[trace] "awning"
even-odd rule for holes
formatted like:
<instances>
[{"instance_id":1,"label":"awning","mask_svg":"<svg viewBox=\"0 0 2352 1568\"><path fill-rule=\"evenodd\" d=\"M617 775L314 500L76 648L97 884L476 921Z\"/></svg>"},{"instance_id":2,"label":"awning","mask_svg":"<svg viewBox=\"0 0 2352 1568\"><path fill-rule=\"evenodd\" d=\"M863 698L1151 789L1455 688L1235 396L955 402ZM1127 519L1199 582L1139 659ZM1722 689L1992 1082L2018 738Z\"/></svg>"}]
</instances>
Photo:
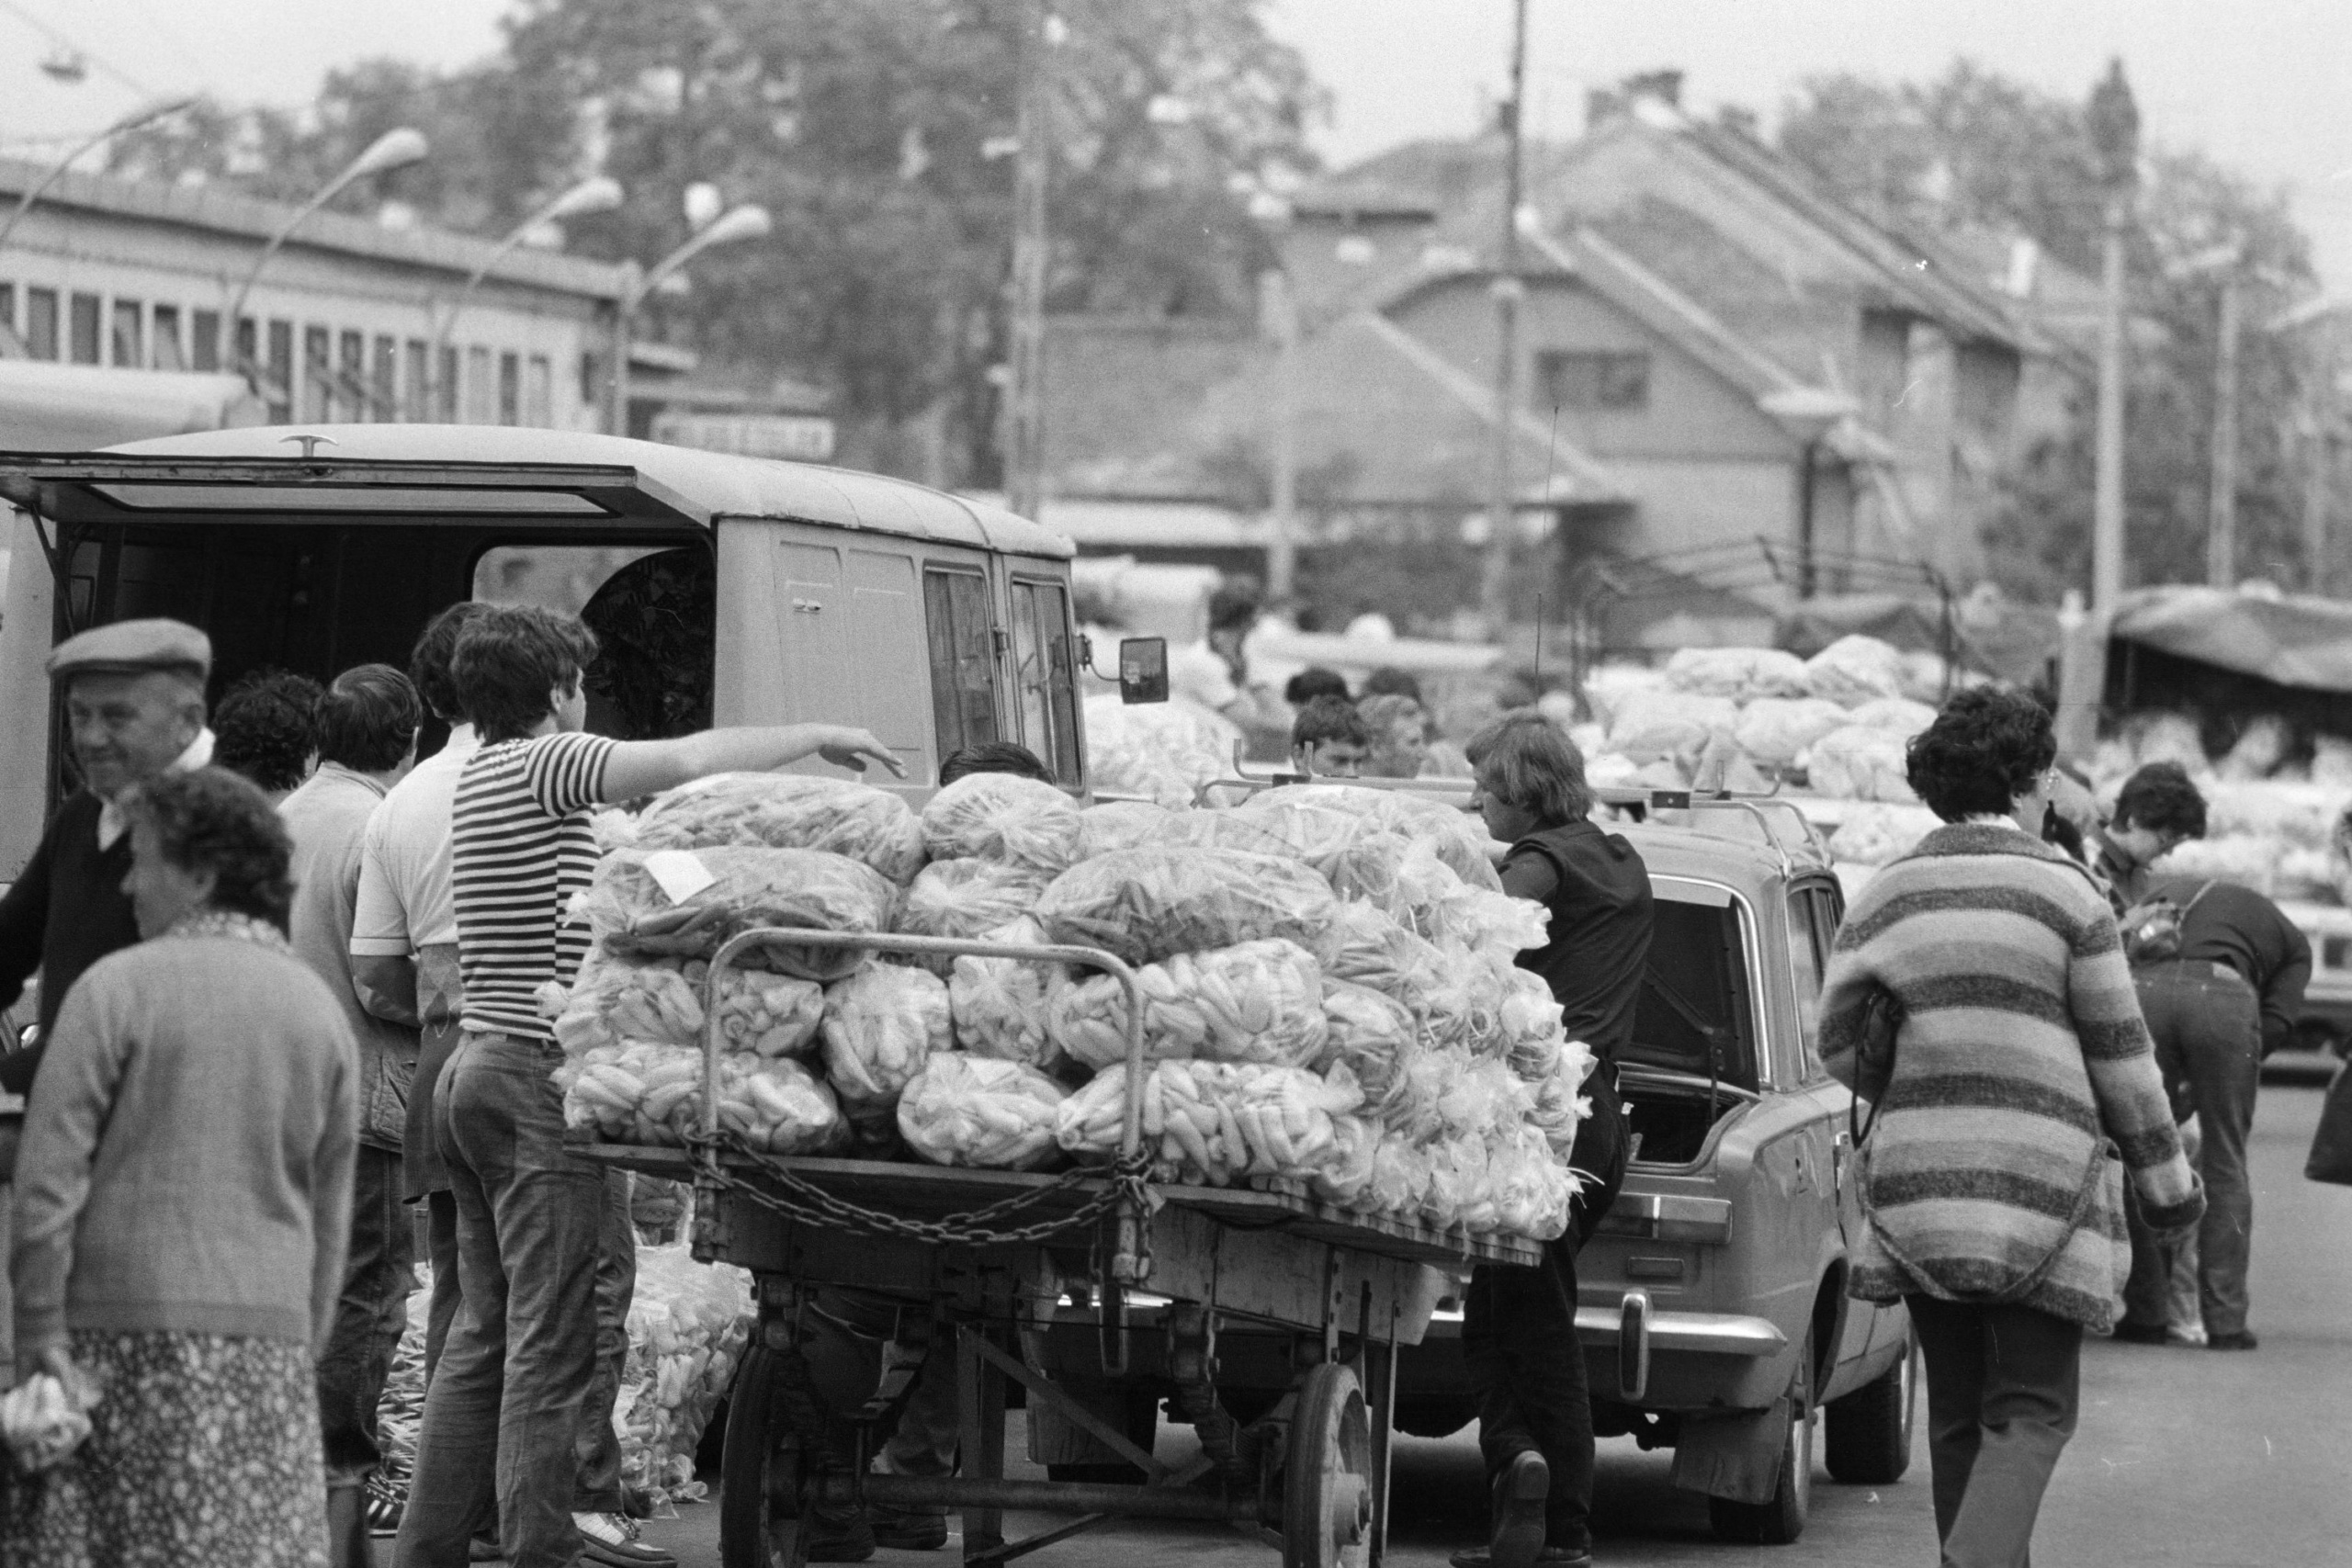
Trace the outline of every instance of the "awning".
<instances>
[{"instance_id":1,"label":"awning","mask_svg":"<svg viewBox=\"0 0 2352 1568\"><path fill-rule=\"evenodd\" d=\"M0 359L0 450L83 452L133 440L264 423L266 406L237 376L114 368L21 359Z\"/></svg>"},{"instance_id":2,"label":"awning","mask_svg":"<svg viewBox=\"0 0 2352 1568\"><path fill-rule=\"evenodd\" d=\"M2201 587L2163 587L2128 593L2110 626L2110 637L2294 688L2352 694L2352 604L2310 596L2268 594Z\"/></svg>"}]
</instances>

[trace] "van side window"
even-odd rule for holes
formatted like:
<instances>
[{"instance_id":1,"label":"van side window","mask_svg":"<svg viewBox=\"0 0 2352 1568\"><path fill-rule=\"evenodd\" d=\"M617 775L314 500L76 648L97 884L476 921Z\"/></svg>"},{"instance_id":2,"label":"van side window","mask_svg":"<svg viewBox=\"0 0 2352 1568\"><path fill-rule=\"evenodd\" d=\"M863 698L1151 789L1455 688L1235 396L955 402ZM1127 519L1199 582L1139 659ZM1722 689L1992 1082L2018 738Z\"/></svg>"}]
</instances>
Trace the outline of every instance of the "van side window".
<instances>
[{"instance_id":1,"label":"van side window","mask_svg":"<svg viewBox=\"0 0 2352 1568\"><path fill-rule=\"evenodd\" d=\"M927 567L924 572L924 594L938 757L944 759L959 749L1000 739L994 676L994 649L986 580L978 572Z\"/></svg>"},{"instance_id":2,"label":"van side window","mask_svg":"<svg viewBox=\"0 0 2352 1568\"><path fill-rule=\"evenodd\" d=\"M1015 688L1020 706L1023 742L1049 765L1057 782L1075 786L1081 773L1075 717L1075 674L1069 625L1067 592L1059 584L1015 581L1012 588Z\"/></svg>"}]
</instances>

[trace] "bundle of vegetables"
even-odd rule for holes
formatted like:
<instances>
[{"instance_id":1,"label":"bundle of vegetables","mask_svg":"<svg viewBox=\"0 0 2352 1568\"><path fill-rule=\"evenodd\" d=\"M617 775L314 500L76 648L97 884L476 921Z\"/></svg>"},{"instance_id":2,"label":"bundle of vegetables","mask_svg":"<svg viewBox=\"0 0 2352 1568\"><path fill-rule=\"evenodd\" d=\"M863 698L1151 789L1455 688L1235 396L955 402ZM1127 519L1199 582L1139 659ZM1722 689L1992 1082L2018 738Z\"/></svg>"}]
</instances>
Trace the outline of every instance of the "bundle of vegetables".
<instances>
[{"instance_id":1,"label":"bundle of vegetables","mask_svg":"<svg viewBox=\"0 0 2352 1568\"><path fill-rule=\"evenodd\" d=\"M1050 877L1067 869L1078 854L1080 809L1066 793L1042 781L1007 773L972 773L941 789L925 807L920 819L925 845L933 860L977 858L1021 867Z\"/></svg>"},{"instance_id":2,"label":"bundle of vegetables","mask_svg":"<svg viewBox=\"0 0 2352 1568\"><path fill-rule=\"evenodd\" d=\"M1903 696L1908 677L1900 651L1880 639L1857 634L1839 638L1805 662L1805 684L1810 694L1852 708L1875 699Z\"/></svg>"},{"instance_id":3,"label":"bundle of vegetables","mask_svg":"<svg viewBox=\"0 0 2352 1568\"><path fill-rule=\"evenodd\" d=\"M1329 919L1317 950L1327 976L1363 985L1418 1012L1447 980L1445 957L1435 945L1402 927L1395 919L1369 902L1351 899L1341 902Z\"/></svg>"},{"instance_id":4,"label":"bundle of vegetables","mask_svg":"<svg viewBox=\"0 0 2352 1568\"><path fill-rule=\"evenodd\" d=\"M1013 1169L1035 1168L1057 1156L1057 1115L1066 1091L1045 1074L1019 1063L951 1052L935 1055L906 1087L897 1107L898 1128L909 1146L928 1161L946 1166Z\"/></svg>"},{"instance_id":5,"label":"bundle of vegetables","mask_svg":"<svg viewBox=\"0 0 2352 1568\"><path fill-rule=\"evenodd\" d=\"M1359 1212L1417 1220L1431 1178L1428 1144L1390 1136L1380 1139L1374 1147L1372 1171L1350 1207Z\"/></svg>"},{"instance_id":6,"label":"bundle of vegetables","mask_svg":"<svg viewBox=\"0 0 2352 1568\"><path fill-rule=\"evenodd\" d=\"M1199 953L1180 953L1137 969L1145 1054L1153 1060L1183 1058L1299 1066L1314 1059L1323 1048L1326 1032L1321 968L1313 955L1289 940L1275 937ZM1051 1041L1072 1060L1090 1068L1106 1068L1125 1060L1127 1004L1124 989L1114 976L1096 974L1060 984L1049 998L1046 1027Z\"/></svg>"},{"instance_id":7,"label":"bundle of vegetables","mask_svg":"<svg viewBox=\"0 0 2352 1568\"><path fill-rule=\"evenodd\" d=\"M1281 852L1328 873L1333 860L1368 835L1393 831L1360 814L1336 806L1285 796L1279 791L1251 800L1222 815L1246 821L1281 844Z\"/></svg>"},{"instance_id":8,"label":"bundle of vegetables","mask_svg":"<svg viewBox=\"0 0 2352 1568\"><path fill-rule=\"evenodd\" d=\"M963 955L955 959L948 983L951 1019L956 1043L975 1055L1023 1063L1044 1070L1057 1067L1064 1058L1047 1032L1048 998L1064 979L1064 965L1025 960ZM1033 918L1024 918L985 934L983 940L1008 944L1043 945L1045 935Z\"/></svg>"},{"instance_id":9,"label":"bundle of vegetables","mask_svg":"<svg viewBox=\"0 0 2352 1568\"><path fill-rule=\"evenodd\" d=\"M1326 1071L1334 1064L1345 1061L1374 1112L1401 1080L1401 1066L1418 1048L1414 1019L1403 1005L1370 987L1326 976L1323 986L1324 1044L1313 1066Z\"/></svg>"},{"instance_id":10,"label":"bundle of vegetables","mask_svg":"<svg viewBox=\"0 0 2352 1568\"><path fill-rule=\"evenodd\" d=\"M1444 932L1448 900L1457 892L1468 891L1459 875L1439 857L1433 844L1380 829L1363 834L1320 867L1341 897L1366 901L1408 930L1433 942Z\"/></svg>"},{"instance_id":11,"label":"bundle of vegetables","mask_svg":"<svg viewBox=\"0 0 2352 1568\"><path fill-rule=\"evenodd\" d=\"M0 1395L0 1440L10 1451L17 1464L27 1473L38 1473L61 1462L89 1437L93 1427L85 1411L69 1396L58 1376L40 1371Z\"/></svg>"},{"instance_id":12,"label":"bundle of vegetables","mask_svg":"<svg viewBox=\"0 0 2352 1568\"><path fill-rule=\"evenodd\" d=\"M1338 904L1325 879L1295 861L1227 850L1146 847L1110 852L1072 867L1048 886L1035 913L1052 942L1101 947L1131 964L1147 964L1182 953L1196 952L1272 937L1289 938L1314 951Z\"/></svg>"},{"instance_id":13,"label":"bundle of vegetables","mask_svg":"<svg viewBox=\"0 0 2352 1568\"><path fill-rule=\"evenodd\" d=\"M1590 1047L1581 1041L1568 1041L1562 1048L1549 1074L1532 1083L1534 1104L1526 1122L1544 1139L1556 1163L1566 1168L1573 1154L1577 1123L1590 1113L1590 1101L1582 1094L1582 1087L1595 1062Z\"/></svg>"},{"instance_id":14,"label":"bundle of vegetables","mask_svg":"<svg viewBox=\"0 0 2352 1568\"><path fill-rule=\"evenodd\" d=\"M679 1145L700 1125L703 1056L699 1050L640 1041L597 1047L567 1061L554 1076L564 1090L567 1125L607 1140L639 1145ZM817 1153L841 1145L849 1132L833 1091L795 1059L729 1052L718 1056L718 1111L721 1126L741 1134L752 1148L781 1155Z\"/></svg>"},{"instance_id":15,"label":"bundle of vegetables","mask_svg":"<svg viewBox=\"0 0 2352 1568\"><path fill-rule=\"evenodd\" d=\"M624 1483L643 1491L656 1506L699 1498L706 1489L695 1477L695 1459L705 1427L729 1389L755 1319L750 1275L730 1265L696 1263L684 1245L639 1248L635 1288L628 1317L628 1348L614 1414Z\"/></svg>"},{"instance_id":16,"label":"bundle of vegetables","mask_svg":"<svg viewBox=\"0 0 2352 1568\"><path fill-rule=\"evenodd\" d=\"M896 964L875 963L827 988L822 1030L825 1065L829 1080L853 1116L886 1114L895 1107L900 1093L934 1054L952 1050L953 1037L947 985L929 971Z\"/></svg>"},{"instance_id":17,"label":"bundle of vegetables","mask_svg":"<svg viewBox=\"0 0 2352 1568\"><path fill-rule=\"evenodd\" d=\"M1777 649L1727 647L1687 649L1676 652L1664 669L1667 682L1673 689L1690 694L1747 701L1760 698L1784 698L1804 696L1808 688L1806 664L1795 655Z\"/></svg>"},{"instance_id":18,"label":"bundle of vegetables","mask_svg":"<svg viewBox=\"0 0 2352 1568\"><path fill-rule=\"evenodd\" d=\"M936 859L920 873L907 891L897 927L903 933L972 940L1028 916L1050 878L1035 869L984 859ZM951 972L953 958L910 957L943 976Z\"/></svg>"},{"instance_id":19,"label":"bundle of vegetables","mask_svg":"<svg viewBox=\"0 0 2352 1568\"><path fill-rule=\"evenodd\" d=\"M1533 1127L1523 1125L1504 1129L1487 1147L1487 1191L1492 1205L1491 1229L1544 1241L1555 1240L1566 1232L1570 1203L1578 1186L1575 1178L1554 1155L1544 1134Z\"/></svg>"},{"instance_id":20,"label":"bundle of vegetables","mask_svg":"<svg viewBox=\"0 0 2352 1568\"><path fill-rule=\"evenodd\" d=\"M1469 886L1499 891L1500 883L1489 852L1495 849L1478 818L1445 801L1408 791L1374 789L1359 785L1311 784L1283 786L1257 795L1248 805L1253 812L1295 804L1348 812L1363 819L1374 828L1432 843L1439 857Z\"/></svg>"},{"instance_id":21,"label":"bundle of vegetables","mask_svg":"<svg viewBox=\"0 0 2352 1568\"><path fill-rule=\"evenodd\" d=\"M923 832L905 802L896 794L856 781L785 773L739 773L714 775L674 788L656 799L637 819L634 846L644 850L762 846L829 852L860 862L897 885L910 883L924 862Z\"/></svg>"},{"instance_id":22,"label":"bundle of vegetables","mask_svg":"<svg viewBox=\"0 0 2352 1568\"><path fill-rule=\"evenodd\" d=\"M1836 798L1915 804L1918 801L1907 780L1906 739L1895 731L1852 724L1822 737L1811 749L1808 759L1808 778L1815 792Z\"/></svg>"},{"instance_id":23,"label":"bundle of vegetables","mask_svg":"<svg viewBox=\"0 0 2352 1568\"><path fill-rule=\"evenodd\" d=\"M1182 818L1168 807L1147 801L1108 801L1082 810L1080 815L1078 858L1084 861L1116 850L1135 848L1156 841Z\"/></svg>"},{"instance_id":24,"label":"bundle of vegetables","mask_svg":"<svg viewBox=\"0 0 2352 1568\"><path fill-rule=\"evenodd\" d=\"M1539 1084L1552 1075L1567 1043L1563 1024L1563 1009L1542 976L1511 964L1488 962L1500 995L1495 1045L1503 1060L1523 1081Z\"/></svg>"},{"instance_id":25,"label":"bundle of vegetables","mask_svg":"<svg viewBox=\"0 0 2352 1568\"><path fill-rule=\"evenodd\" d=\"M564 994L553 1023L558 1039L571 1055L598 1047L639 1040L699 1047L706 1017L701 998L709 967L704 961L671 959L631 961L599 948L593 949L570 991ZM815 1038L822 1010L822 988L810 982L731 965L723 976L715 1006L726 1048L765 1056L799 1054Z\"/></svg>"},{"instance_id":26,"label":"bundle of vegetables","mask_svg":"<svg viewBox=\"0 0 2352 1568\"><path fill-rule=\"evenodd\" d=\"M1318 1200L1343 1208L1353 1208L1371 1184L1377 1166L1384 1132L1378 1122L1351 1113L1331 1117L1335 1145L1332 1155L1310 1176L1306 1188Z\"/></svg>"},{"instance_id":27,"label":"bundle of vegetables","mask_svg":"<svg viewBox=\"0 0 2352 1568\"><path fill-rule=\"evenodd\" d=\"M1484 1134L1488 1129L1517 1125L1524 1122L1534 1107L1535 1096L1532 1088L1519 1078L1505 1064L1491 1058L1476 1058L1464 1069L1450 1073L1437 1100L1437 1115L1446 1134L1454 1138Z\"/></svg>"},{"instance_id":28,"label":"bundle of vegetables","mask_svg":"<svg viewBox=\"0 0 2352 1568\"><path fill-rule=\"evenodd\" d=\"M1154 1066L1145 1082L1142 1128L1148 1145L1184 1180L1224 1186L1248 1177L1311 1177L1340 1152L1333 1120L1360 1107L1362 1092L1341 1067L1324 1077L1298 1068L1250 1063L1163 1061ZM1125 1069L1113 1066L1062 1103L1057 1128L1061 1146L1075 1153L1106 1155L1118 1149L1125 1092Z\"/></svg>"},{"instance_id":29,"label":"bundle of vegetables","mask_svg":"<svg viewBox=\"0 0 2352 1568\"><path fill-rule=\"evenodd\" d=\"M595 938L611 953L624 956L707 957L735 933L757 925L851 932L876 932L889 930L899 890L868 864L836 854L812 850L739 847L685 851L622 850L605 857L582 904ZM825 983L847 975L863 958L854 950L762 947L745 953L743 964Z\"/></svg>"},{"instance_id":30,"label":"bundle of vegetables","mask_svg":"<svg viewBox=\"0 0 2352 1568\"><path fill-rule=\"evenodd\" d=\"M1236 744L1242 739L1239 728L1219 716L1182 702L1133 705L1124 705L1114 693L1087 698L1084 730L1090 779L1097 792L1139 795L1171 808L1191 806L1196 788L1231 773Z\"/></svg>"}]
</instances>

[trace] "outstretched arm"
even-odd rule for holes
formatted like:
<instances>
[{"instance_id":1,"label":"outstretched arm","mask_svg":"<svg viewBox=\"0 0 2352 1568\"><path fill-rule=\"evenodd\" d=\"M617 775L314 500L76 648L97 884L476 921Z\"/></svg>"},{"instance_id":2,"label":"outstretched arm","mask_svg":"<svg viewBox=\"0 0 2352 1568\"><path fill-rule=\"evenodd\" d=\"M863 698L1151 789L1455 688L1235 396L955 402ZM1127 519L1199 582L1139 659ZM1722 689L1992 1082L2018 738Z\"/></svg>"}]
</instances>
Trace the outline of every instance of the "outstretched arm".
<instances>
[{"instance_id":1,"label":"outstretched arm","mask_svg":"<svg viewBox=\"0 0 2352 1568\"><path fill-rule=\"evenodd\" d=\"M834 765L863 773L868 759L881 763L895 777L905 777L906 766L879 739L865 729L840 726L808 724L783 727L715 729L671 740L622 742L614 746L605 766L600 795L606 803L628 801L715 773L774 771L817 754Z\"/></svg>"}]
</instances>

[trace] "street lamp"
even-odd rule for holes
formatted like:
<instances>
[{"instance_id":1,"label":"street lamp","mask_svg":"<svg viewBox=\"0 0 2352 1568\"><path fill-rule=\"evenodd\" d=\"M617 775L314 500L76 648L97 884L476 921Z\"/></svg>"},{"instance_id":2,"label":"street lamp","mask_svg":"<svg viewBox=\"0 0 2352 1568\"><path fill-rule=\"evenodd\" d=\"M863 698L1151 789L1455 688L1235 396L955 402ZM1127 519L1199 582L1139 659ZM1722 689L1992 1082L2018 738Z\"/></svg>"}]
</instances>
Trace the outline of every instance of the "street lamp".
<instances>
[{"instance_id":1,"label":"street lamp","mask_svg":"<svg viewBox=\"0 0 2352 1568\"><path fill-rule=\"evenodd\" d=\"M579 182L531 214L504 236L465 280L435 332L424 374L429 377L441 363L441 355L459 315L488 273L540 225L569 218L614 210L622 205L626 195L618 181L598 175Z\"/></svg>"},{"instance_id":2,"label":"street lamp","mask_svg":"<svg viewBox=\"0 0 2352 1568\"><path fill-rule=\"evenodd\" d=\"M630 326L634 314L646 297L703 253L716 246L765 237L773 227L766 209L747 203L723 213L640 276L629 278L616 306L612 367L608 386L607 431L612 434L626 434Z\"/></svg>"},{"instance_id":3,"label":"street lamp","mask_svg":"<svg viewBox=\"0 0 2352 1568\"><path fill-rule=\"evenodd\" d=\"M274 254L302 222L358 179L419 163L429 154L429 145L422 131L404 127L383 133L296 212L271 237L237 290L228 314L229 332L238 333L249 294ZM250 357L240 352L239 357L250 375Z\"/></svg>"},{"instance_id":4,"label":"street lamp","mask_svg":"<svg viewBox=\"0 0 2352 1568\"><path fill-rule=\"evenodd\" d=\"M1772 391L1758 399L1758 408L1780 423L1799 441L1798 501L1799 598L1808 600L1814 597L1817 587L1815 535L1816 463L1819 446L1832 429L1859 412L1859 403L1848 394L1824 389L1802 387Z\"/></svg>"},{"instance_id":5,"label":"street lamp","mask_svg":"<svg viewBox=\"0 0 2352 1568\"><path fill-rule=\"evenodd\" d=\"M148 105L113 122L78 144L58 160L37 182L23 194L5 221L0 221L0 247L5 243L27 211L84 153L114 136L136 130L187 109L200 100L195 96L186 96Z\"/></svg>"},{"instance_id":6,"label":"street lamp","mask_svg":"<svg viewBox=\"0 0 2352 1568\"><path fill-rule=\"evenodd\" d=\"M2104 616L2115 613L2125 582L2124 453L2124 242L2138 179L2139 115L2119 57L2093 93L2085 117L2104 192L2101 324L2096 423L2092 609Z\"/></svg>"}]
</instances>

